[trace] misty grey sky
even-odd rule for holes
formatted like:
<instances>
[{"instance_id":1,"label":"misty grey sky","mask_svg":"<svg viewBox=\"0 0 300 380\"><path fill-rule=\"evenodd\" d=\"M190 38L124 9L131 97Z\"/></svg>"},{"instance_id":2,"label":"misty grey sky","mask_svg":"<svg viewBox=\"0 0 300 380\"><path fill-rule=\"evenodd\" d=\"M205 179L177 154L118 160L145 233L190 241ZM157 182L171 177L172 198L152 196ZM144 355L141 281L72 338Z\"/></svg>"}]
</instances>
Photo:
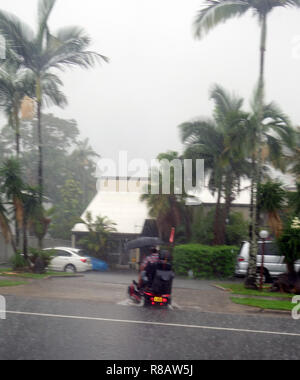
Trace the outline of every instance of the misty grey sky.
<instances>
[{"instance_id":1,"label":"misty grey sky","mask_svg":"<svg viewBox=\"0 0 300 380\"><path fill-rule=\"evenodd\" d=\"M109 57L112 62L88 71L78 69L59 74L65 84L65 92L69 100L69 105L65 110L49 109L59 117L76 119L83 136L89 137L92 145L98 153L107 158L115 158L119 150L128 150L131 158L144 158L148 160L167 150L182 150L177 125L199 116L211 116L212 106L207 95L212 84L217 83L245 98L247 107L258 77L259 61L259 29L257 20L250 15L219 26L200 42L193 38L192 23L197 12L203 5L205 1L197 0L59 0L50 21L50 29L68 25L79 25L84 27L93 39L93 49ZM276 101L291 118L295 125L300 125L300 10L276 10L269 19L268 46L266 69L267 99ZM1 0L1 8L15 14L34 26L38 0ZM293 43L298 38L299 50ZM293 50L299 55L298 60L293 54Z\"/></svg>"}]
</instances>

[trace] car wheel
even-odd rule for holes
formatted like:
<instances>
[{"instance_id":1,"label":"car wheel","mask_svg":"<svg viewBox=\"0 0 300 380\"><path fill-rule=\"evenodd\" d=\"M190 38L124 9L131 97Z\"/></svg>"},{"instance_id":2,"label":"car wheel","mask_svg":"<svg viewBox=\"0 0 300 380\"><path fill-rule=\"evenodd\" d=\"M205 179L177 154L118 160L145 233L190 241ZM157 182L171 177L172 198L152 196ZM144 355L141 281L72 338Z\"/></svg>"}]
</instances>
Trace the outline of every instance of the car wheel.
<instances>
[{"instance_id":1,"label":"car wheel","mask_svg":"<svg viewBox=\"0 0 300 380\"><path fill-rule=\"evenodd\" d=\"M64 272L69 273L76 273L77 271L75 266L71 264L70 264L66 266L64 270Z\"/></svg>"}]
</instances>

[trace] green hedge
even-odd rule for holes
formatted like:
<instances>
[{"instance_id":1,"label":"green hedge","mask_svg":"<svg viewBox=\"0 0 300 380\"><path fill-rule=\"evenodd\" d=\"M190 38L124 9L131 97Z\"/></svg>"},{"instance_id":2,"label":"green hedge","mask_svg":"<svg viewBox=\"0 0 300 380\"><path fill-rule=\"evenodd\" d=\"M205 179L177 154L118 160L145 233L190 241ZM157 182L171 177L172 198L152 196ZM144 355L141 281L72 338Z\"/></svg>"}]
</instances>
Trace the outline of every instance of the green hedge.
<instances>
[{"instance_id":1,"label":"green hedge","mask_svg":"<svg viewBox=\"0 0 300 380\"><path fill-rule=\"evenodd\" d=\"M194 244L187 245L182 245L174 248L173 257L174 269L177 275L187 275L191 269L195 278L228 278L233 276L235 271L236 259L239 251L237 247L233 246L217 246L213 247L209 246Z\"/></svg>"}]
</instances>

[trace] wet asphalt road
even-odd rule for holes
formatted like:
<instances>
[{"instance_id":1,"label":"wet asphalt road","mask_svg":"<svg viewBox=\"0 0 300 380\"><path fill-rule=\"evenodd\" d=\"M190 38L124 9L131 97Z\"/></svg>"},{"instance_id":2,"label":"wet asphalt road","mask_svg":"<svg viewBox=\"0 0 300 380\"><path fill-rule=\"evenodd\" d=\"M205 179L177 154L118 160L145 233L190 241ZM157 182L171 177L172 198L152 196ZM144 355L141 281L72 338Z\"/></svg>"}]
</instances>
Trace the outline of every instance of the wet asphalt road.
<instances>
[{"instance_id":1,"label":"wet asphalt road","mask_svg":"<svg viewBox=\"0 0 300 380\"><path fill-rule=\"evenodd\" d=\"M181 360L220 359L272 359L276 360L287 359L300 360L300 322L284 316L263 316L259 315L211 313L188 310L172 310L150 309L141 307L80 300L46 299L6 295L7 311L6 320L0 320L0 359L35 359L58 360L63 359L76 360Z\"/></svg>"}]
</instances>

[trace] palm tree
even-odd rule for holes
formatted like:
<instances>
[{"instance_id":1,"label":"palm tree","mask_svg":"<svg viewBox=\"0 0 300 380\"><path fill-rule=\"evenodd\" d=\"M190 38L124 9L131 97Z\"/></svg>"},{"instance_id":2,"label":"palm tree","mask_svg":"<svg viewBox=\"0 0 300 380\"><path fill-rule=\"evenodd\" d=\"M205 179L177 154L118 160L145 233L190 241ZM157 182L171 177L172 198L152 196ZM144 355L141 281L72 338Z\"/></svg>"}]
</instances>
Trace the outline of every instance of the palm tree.
<instances>
[{"instance_id":1,"label":"palm tree","mask_svg":"<svg viewBox=\"0 0 300 380\"><path fill-rule=\"evenodd\" d=\"M111 234L117 232L116 227L115 229L116 224L107 217L98 216L94 221L92 215L89 211L85 216L83 223L88 227L89 233L85 238L81 239L78 243L80 245L93 255L103 259L107 259L107 251L109 238Z\"/></svg>"},{"instance_id":2,"label":"palm tree","mask_svg":"<svg viewBox=\"0 0 300 380\"><path fill-rule=\"evenodd\" d=\"M11 203L13 207L15 216L16 242L16 247L19 248L19 234L20 228L22 225L23 215L22 192L24 185L22 178L22 174L20 164L18 159L11 158L6 160L3 165L0 169L0 177L2 178L1 191L5 194L7 201Z\"/></svg>"},{"instance_id":3,"label":"palm tree","mask_svg":"<svg viewBox=\"0 0 300 380\"><path fill-rule=\"evenodd\" d=\"M100 60L109 61L106 57L97 53L88 50L91 41L89 37L83 29L78 27L68 27L60 29L55 33L51 34L48 24L49 19L57 0L39 0L37 27L35 32L32 28L15 16L4 11L0 11L0 31L8 43L8 48L14 52L19 58L22 65L33 72L35 80L35 98L37 105L37 122L39 146L39 158L38 181L40 190L40 201L42 204L43 184L43 148L42 125L43 89L42 83L46 76L48 80L48 85L52 86L52 69L59 69L63 70L66 66L78 66L86 69L92 67ZM61 93L57 93L58 97L53 99L56 105L61 105ZM57 76L55 80L57 82Z\"/></svg>"},{"instance_id":4,"label":"palm tree","mask_svg":"<svg viewBox=\"0 0 300 380\"><path fill-rule=\"evenodd\" d=\"M100 158L100 156L95 152L91 146L88 138L78 142L75 149L71 155L71 160L73 173L77 172L76 173L80 182L82 191L82 203L85 208L90 200L92 194L94 194L95 188L95 183L90 181L91 173L95 171L95 159Z\"/></svg>"},{"instance_id":5,"label":"palm tree","mask_svg":"<svg viewBox=\"0 0 300 380\"><path fill-rule=\"evenodd\" d=\"M294 137L294 141L295 143L292 151L290 155L289 156L289 172L296 177L297 182L299 183L300 179L300 127L298 127L295 132Z\"/></svg>"},{"instance_id":6,"label":"palm tree","mask_svg":"<svg viewBox=\"0 0 300 380\"><path fill-rule=\"evenodd\" d=\"M201 118L194 121L185 123L180 126L182 142L186 145L185 157L195 159L205 159L205 169L209 177L209 188L213 194L217 193L217 201L214 226L214 245L221 245L225 243L225 222L228 218L232 203L240 187L240 180L247 172L248 165L244 156L241 155L240 148L239 133L231 131L239 131L239 126L247 120L247 115L241 109L243 103L242 99L227 93L222 87L215 85L211 92L211 98L215 102L214 119L209 119ZM225 209L222 211L221 201L223 196L225 197Z\"/></svg>"},{"instance_id":7,"label":"palm tree","mask_svg":"<svg viewBox=\"0 0 300 380\"><path fill-rule=\"evenodd\" d=\"M260 62L258 90L259 106L258 123L263 117L264 91L265 52L266 54L267 28L267 23L268 17L273 10L279 8L300 7L300 0L207 0L207 6L199 11L194 23L195 29L195 36L201 39L205 32L208 32L219 24L235 17L240 17L251 11L258 19L261 28L260 49ZM256 165L253 168L253 181L254 187L252 193L252 201L253 205L252 218L252 227L251 250L254 258L257 248L257 238L256 233L257 227L257 190L259 185L262 168L262 162L259 158ZM252 142L259 157L261 157L261 127L259 124L258 138ZM254 276L249 276L247 283L249 287L254 286ZM256 259L251 262L250 268L253 267L250 273L256 271Z\"/></svg>"},{"instance_id":8,"label":"palm tree","mask_svg":"<svg viewBox=\"0 0 300 380\"><path fill-rule=\"evenodd\" d=\"M0 107L4 109L6 115L10 126L15 131L16 153L18 159L20 154L20 118L19 114L22 103L25 96L31 97L33 95L32 90L34 84L32 75L30 71L21 67L17 62L9 61L0 67Z\"/></svg>"},{"instance_id":9,"label":"palm tree","mask_svg":"<svg viewBox=\"0 0 300 380\"><path fill-rule=\"evenodd\" d=\"M291 215L299 218L300 214L300 183L298 182L297 181L296 187L296 191L292 191L288 193L288 202L289 200L288 208L289 212Z\"/></svg>"},{"instance_id":10,"label":"palm tree","mask_svg":"<svg viewBox=\"0 0 300 380\"><path fill-rule=\"evenodd\" d=\"M179 195L177 193L174 170L171 167L170 178L170 194L165 194L163 190L163 178L162 173L164 162L171 162L174 160L181 160L177 152L167 152L159 155L157 159L161 162L161 168L152 168L153 172L157 169L157 178L159 178L159 183L149 183L147 191L141 197L141 201L145 202L149 210L149 215L156 220L158 229L160 236L163 240L168 241L170 236L171 229L175 226L177 233L184 225L184 232L185 238L188 238L191 233L190 228L190 216L188 212L188 208L185 204L187 199L187 195L184 190ZM151 191L153 185L159 189L158 194L153 194ZM167 171L169 168L169 164L168 166Z\"/></svg>"},{"instance_id":11,"label":"palm tree","mask_svg":"<svg viewBox=\"0 0 300 380\"><path fill-rule=\"evenodd\" d=\"M3 141L2 136L1 134L0 147L0 165L4 162L5 158L7 158L11 153L11 151L4 140Z\"/></svg>"},{"instance_id":12,"label":"palm tree","mask_svg":"<svg viewBox=\"0 0 300 380\"><path fill-rule=\"evenodd\" d=\"M206 0L206 7L199 11L195 20L194 27L195 25L195 36L198 38L202 38L204 34L208 32L219 24L227 21L233 18L242 16L251 11L258 19L261 30L260 53L260 83L264 83L265 55L266 51L267 29L267 23L268 17L272 11L278 8L300 7L300 0Z\"/></svg>"},{"instance_id":13,"label":"palm tree","mask_svg":"<svg viewBox=\"0 0 300 380\"><path fill-rule=\"evenodd\" d=\"M249 260L249 270L245 285L250 288L256 287L255 280L258 248L257 243L259 227L259 216L258 200L259 188L264 176L267 176L267 172L268 168L265 164L270 164L281 171L285 171L287 164L287 148L291 149L294 145L295 134L289 118L282 111L279 106L273 102L261 105L260 89L257 89L251 104L251 111L249 115L247 123L242 124L239 132L243 142L241 146L250 160L252 169L249 171L251 180L251 205L250 209L251 217L250 233L251 245ZM259 149L257 149L256 141L260 141Z\"/></svg>"},{"instance_id":14,"label":"palm tree","mask_svg":"<svg viewBox=\"0 0 300 380\"><path fill-rule=\"evenodd\" d=\"M283 226L281 218L279 212L284 208L285 204L286 196L286 192L283 188L281 183L268 181L265 183L260 185L258 195L258 209L267 213L268 219L268 223L274 235L278 238L282 232Z\"/></svg>"},{"instance_id":15,"label":"palm tree","mask_svg":"<svg viewBox=\"0 0 300 380\"><path fill-rule=\"evenodd\" d=\"M204 159L205 163L205 170L207 175L209 175L209 189L213 194L217 193L217 199L214 224L214 245L220 245L224 242L225 236L225 229L221 219L222 219L222 212L221 205L223 185L223 174L221 161L222 153L224 150L224 139L222 134L219 130L214 120L206 119L199 119L191 122L185 123L180 126L181 130L181 136L182 142L186 145L186 149L184 155L186 159Z\"/></svg>"},{"instance_id":16,"label":"palm tree","mask_svg":"<svg viewBox=\"0 0 300 380\"><path fill-rule=\"evenodd\" d=\"M10 226L10 222L7 209L1 196L0 198L0 228L5 239L6 243L11 243L12 246L15 253L17 252L17 249Z\"/></svg>"},{"instance_id":17,"label":"palm tree","mask_svg":"<svg viewBox=\"0 0 300 380\"><path fill-rule=\"evenodd\" d=\"M20 112L26 105L27 109L29 101L34 97L35 91L35 79L33 74L30 70L22 68L18 62L14 61L8 61L1 67L0 74L0 105L5 111L10 127L15 131L16 149L17 159L20 155ZM67 99L60 90L62 83L56 75L48 73L45 73L42 77L43 101L48 105L58 105L62 107L67 104ZM32 104L28 106L32 108Z\"/></svg>"},{"instance_id":18,"label":"palm tree","mask_svg":"<svg viewBox=\"0 0 300 380\"><path fill-rule=\"evenodd\" d=\"M24 188L24 184L22 179L22 175L21 168L19 163L16 159L12 158L7 160L6 160L0 170L0 175L3 179L2 188L3 193L5 194L8 201L11 201L15 209L15 213L17 222L21 225L23 218L22 191Z\"/></svg>"},{"instance_id":19,"label":"palm tree","mask_svg":"<svg viewBox=\"0 0 300 380\"><path fill-rule=\"evenodd\" d=\"M28 253L28 230L31 224L35 219L40 217L41 213L41 208L39 200L39 193L36 188L28 187L23 190L21 195L23 207L23 219L22 223L23 229L23 252L25 260L29 262Z\"/></svg>"},{"instance_id":20,"label":"palm tree","mask_svg":"<svg viewBox=\"0 0 300 380\"><path fill-rule=\"evenodd\" d=\"M141 200L146 203L149 210L149 215L156 220L159 233L160 237L165 241L168 241L170 236L171 230L174 226L178 232L178 228L182 226L185 220L184 217L184 203L180 200L178 195L170 194L171 195L161 194L144 194L141 196ZM185 236L187 235L187 231L185 231Z\"/></svg>"}]
</instances>

